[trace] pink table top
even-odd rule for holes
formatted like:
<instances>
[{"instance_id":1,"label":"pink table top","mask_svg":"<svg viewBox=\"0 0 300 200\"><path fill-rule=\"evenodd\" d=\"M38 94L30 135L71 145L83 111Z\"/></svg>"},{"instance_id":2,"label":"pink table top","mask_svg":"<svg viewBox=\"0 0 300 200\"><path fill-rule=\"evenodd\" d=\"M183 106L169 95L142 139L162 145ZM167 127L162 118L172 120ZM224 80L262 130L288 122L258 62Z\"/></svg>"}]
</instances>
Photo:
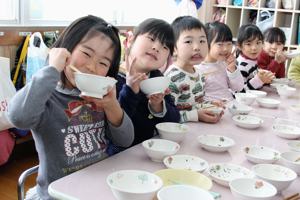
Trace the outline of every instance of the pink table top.
<instances>
[{"instance_id":1,"label":"pink table top","mask_svg":"<svg viewBox=\"0 0 300 200\"><path fill-rule=\"evenodd\" d=\"M255 130L239 128L233 122L231 113L227 110L219 123L215 124L197 123L188 123L190 130L185 140L180 143L181 148L176 154L188 154L197 156L206 160L209 164L213 163L222 162L238 164L250 169L254 164L247 161L242 150L243 147L251 145L263 145L277 150L283 152L289 150L287 143L289 140L281 138L275 135L271 127L275 117L286 118L300 121L300 115L287 108L292 104L300 104L299 97L285 99L281 99L269 88L265 88L268 92L268 97L281 100L280 107L276 109L260 108L256 102L251 105L254 109L251 114L261 117L264 121L263 125L259 128ZM132 169L145 170L151 172L166 168L163 163L159 163L151 161L146 154L141 143L122 152L95 164L62 178L51 183L49 187L50 194L54 197L60 199L78 199L83 200L98 199L113 200L115 199L106 181L107 176L111 173L119 170ZM196 138L202 134L214 134L227 136L233 139L237 144L227 152L219 153L212 153L201 148ZM299 177L285 190L273 199L278 200L285 196L299 192L300 184L300 180ZM220 193L223 200L229 200L234 199L229 188L221 186L214 182L211 191ZM275 163L280 165L280 162ZM208 176L206 172L203 173Z\"/></svg>"}]
</instances>

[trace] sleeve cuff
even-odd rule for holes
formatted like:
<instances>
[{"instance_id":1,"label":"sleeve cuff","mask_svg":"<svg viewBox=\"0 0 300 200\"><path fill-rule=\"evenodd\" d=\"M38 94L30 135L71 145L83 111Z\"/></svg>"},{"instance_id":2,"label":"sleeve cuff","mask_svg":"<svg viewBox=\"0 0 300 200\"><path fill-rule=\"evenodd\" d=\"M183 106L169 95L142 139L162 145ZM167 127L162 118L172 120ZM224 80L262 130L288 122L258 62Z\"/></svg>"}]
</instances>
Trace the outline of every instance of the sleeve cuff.
<instances>
[{"instance_id":1,"label":"sleeve cuff","mask_svg":"<svg viewBox=\"0 0 300 200\"><path fill-rule=\"evenodd\" d=\"M237 77L240 73L239 69L237 67L236 70L233 72L229 72L231 71L225 70L227 71L227 75L230 79L233 78Z\"/></svg>"},{"instance_id":2,"label":"sleeve cuff","mask_svg":"<svg viewBox=\"0 0 300 200\"><path fill-rule=\"evenodd\" d=\"M196 109L192 109L194 110L186 111L180 111L181 118L181 122L186 122L191 121L196 122L200 121L198 119L198 110Z\"/></svg>"},{"instance_id":3,"label":"sleeve cuff","mask_svg":"<svg viewBox=\"0 0 300 200\"><path fill-rule=\"evenodd\" d=\"M154 117L163 118L165 115L167 111L165 103L165 100L163 100L163 111L159 113L154 112L151 107L149 103L148 102L148 107L149 111Z\"/></svg>"}]
</instances>

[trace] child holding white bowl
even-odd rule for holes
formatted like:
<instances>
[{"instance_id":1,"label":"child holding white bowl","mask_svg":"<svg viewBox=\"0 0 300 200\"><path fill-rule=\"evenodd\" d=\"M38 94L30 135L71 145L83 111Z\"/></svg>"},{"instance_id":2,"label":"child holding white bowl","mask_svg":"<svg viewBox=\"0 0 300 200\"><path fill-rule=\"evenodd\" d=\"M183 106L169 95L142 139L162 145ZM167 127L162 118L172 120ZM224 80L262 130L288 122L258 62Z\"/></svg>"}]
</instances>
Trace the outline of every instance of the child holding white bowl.
<instances>
[{"instance_id":1,"label":"child holding white bowl","mask_svg":"<svg viewBox=\"0 0 300 200\"><path fill-rule=\"evenodd\" d=\"M177 107L180 111L181 118L181 122L196 121L201 121L211 123L215 123L219 121L222 115L222 109L214 111L206 108L207 106L203 104L204 90L204 77L195 69L194 65L201 63L205 57L208 51L207 38L204 25L196 18L189 16L183 16L175 19L172 24L176 40L174 62L165 72L165 76L170 77L171 83L169 87L171 91L171 95L174 100ZM217 105L223 106L223 104L219 101L215 101ZM207 105L211 107L213 105Z\"/></svg>"},{"instance_id":2,"label":"child holding white bowl","mask_svg":"<svg viewBox=\"0 0 300 200\"><path fill-rule=\"evenodd\" d=\"M48 193L48 185L58 179L106 158L110 155L112 144L125 147L130 146L133 141L134 134L132 122L122 109L117 100L115 87L111 88L105 96L101 99L90 97L80 96L80 92L76 87L73 70L67 66L74 65L82 72L102 76L108 76L115 77L118 72L121 48L117 29L100 18L90 15L78 19L67 27L50 50L48 64L36 73L29 84L22 88L10 101L8 115L10 120L16 127L24 129L31 129L39 158L39 168L37 180L37 186L28 191L26 198L31 200L46 199L52 199Z\"/></svg>"},{"instance_id":3,"label":"child holding white bowl","mask_svg":"<svg viewBox=\"0 0 300 200\"><path fill-rule=\"evenodd\" d=\"M120 103L123 108L130 117L134 125L135 135L134 144L137 144L153 137L155 133L155 125L162 122L179 122L180 117L179 113L167 91L150 95L145 94L141 90L140 83L144 80L151 78L163 76L163 75L158 69L164 65L167 61L169 56L172 55L174 47L174 36L172 28L168 23L160 19L150 18L145 20L135 28L133 34L129 36L126 47L128 47L125 58L125 73L120 72L118 76L118 81L117 85L118 97Z\"/></svg>"}]
</instances>

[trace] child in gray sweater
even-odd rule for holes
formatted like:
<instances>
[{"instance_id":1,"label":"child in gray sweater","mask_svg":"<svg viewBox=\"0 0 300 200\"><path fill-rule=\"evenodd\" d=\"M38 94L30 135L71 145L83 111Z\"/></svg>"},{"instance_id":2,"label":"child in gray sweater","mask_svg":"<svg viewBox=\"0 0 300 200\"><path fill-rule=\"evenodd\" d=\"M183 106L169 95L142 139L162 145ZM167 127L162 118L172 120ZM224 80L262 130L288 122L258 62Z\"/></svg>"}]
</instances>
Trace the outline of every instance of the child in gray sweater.
<instances>
[{"instance_id":1,"label":"child in gray sweater","mask_svg":"<svg viewBox=\"0 0 300 200\"><path fill-rule=\"evenodd\" d=\"M100 18L93 16L86 16L75 21L65 30L49 52L48 64L34 75L30 83L18 92L10 101L8 115L12 123L18 128L31 129L39 158L39 169L36 187L28 192L25 199L51 199L48 193L48 186L51 182L103 159L112 154L113 145L125 147L130 146L134 138L134 132L131 120L121 108L116 97L116 87L110 89L107 94L101 99L91 97L81 96L74 79L74 71L68 66L72 65L77 67L82 72L104 76L116 77L119 65L121 48L117 29Z\"/></svg>"}]
</instances>

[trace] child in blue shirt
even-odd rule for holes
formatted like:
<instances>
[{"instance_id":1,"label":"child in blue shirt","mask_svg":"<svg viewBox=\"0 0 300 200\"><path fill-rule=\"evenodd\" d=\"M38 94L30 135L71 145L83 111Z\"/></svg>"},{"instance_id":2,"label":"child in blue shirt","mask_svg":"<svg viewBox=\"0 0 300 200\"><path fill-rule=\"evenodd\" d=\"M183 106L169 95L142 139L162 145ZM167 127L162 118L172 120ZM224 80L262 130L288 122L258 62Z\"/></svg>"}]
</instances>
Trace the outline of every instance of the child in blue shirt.
<instances>
[{"instance_id":1,"label":"child in blue shirt","mask_svg":"<svg viewBox=\"0 0 300 200\"><path fill-rule=\"evenodd\" d=\"M130 117L134 125L135 135L134 144L137 144L154 136L155 125L162 122L179 122L180 118L179 112L175 106L171 98L167 93L148 96L140 90L140 82L148 78L158 77L163 75L158 69L166 63L169 55L172 55L174 47L174 36L172 28L168 23L160 19L150 18L142 22L139 26L135 28L133 35L128 40L128 54L126 57L126 73L119 72L117 87L119 101L122 107Z\"/></svg>"}]
</instances>

